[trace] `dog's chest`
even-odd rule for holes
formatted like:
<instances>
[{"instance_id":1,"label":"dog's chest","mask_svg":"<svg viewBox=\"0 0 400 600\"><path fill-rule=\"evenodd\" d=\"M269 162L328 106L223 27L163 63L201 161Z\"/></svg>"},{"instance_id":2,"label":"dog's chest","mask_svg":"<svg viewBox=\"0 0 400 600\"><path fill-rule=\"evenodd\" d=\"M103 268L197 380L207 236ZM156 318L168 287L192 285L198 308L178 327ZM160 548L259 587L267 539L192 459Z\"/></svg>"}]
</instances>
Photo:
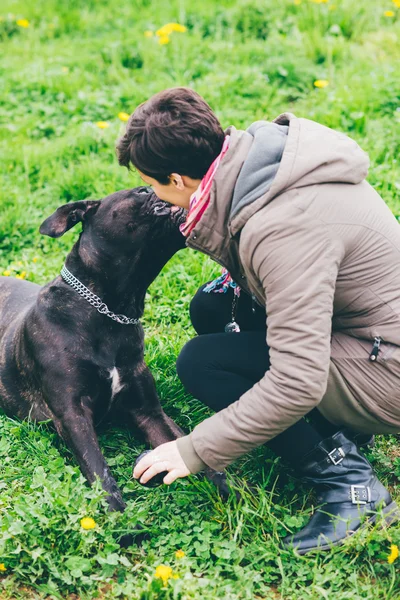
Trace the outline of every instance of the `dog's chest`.
<instances>
[{"instance_id":1,"label":"dog's chest","mask_svg":"<svg viewBox=\"0 0 400 600\"><path fill-rule=\"evenodd\" d=\"M118 409L120 399L132 386L134 379L135 366L142 361L143 352L136 339L125 341L103 336L99 340L98 345L92 346L93 352L91 359L91 367L87 372L91 374L88 381L91 389L92 409L96 416L95 419L97 423L102 421L104 416Z\"/></svg>"},{"instance_id":2,"label":"dog's chest","mask_svg":"<svg viewBox=\"0 0 400 600\"><path fill-rule=\"evenodd\" d=\"M109 369L109 376L111 380L111 401L113 400L117 393L118 394L125 386L125 385L122 380L121 375L119 370L114 366L113 368Z\"/></svg>"},{"instance_id":3,"label":"dog's chest","mask_svg":"<svg viewBox=\"0 0 400 600\"><path fill-rule=\"evenodd\" d=\"M118 400L121 394L128 388L130 383L128 374L125 369L116 366L108 367L103 366L97 369L97 374L90 380L92 381L91 390L86 399L88 406L92 412L94 421L97 426L118 407Z\"/></svg>"}]
</instances>

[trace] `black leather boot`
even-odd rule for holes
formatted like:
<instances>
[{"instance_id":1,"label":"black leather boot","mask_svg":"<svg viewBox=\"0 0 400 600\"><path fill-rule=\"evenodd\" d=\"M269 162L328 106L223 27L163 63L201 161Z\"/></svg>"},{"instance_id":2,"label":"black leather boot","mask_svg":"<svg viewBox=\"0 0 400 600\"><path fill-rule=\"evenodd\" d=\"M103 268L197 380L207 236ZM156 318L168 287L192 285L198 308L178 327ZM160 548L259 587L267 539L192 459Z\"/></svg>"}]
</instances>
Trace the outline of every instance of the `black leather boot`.
<instances>
[{"instance_id":1,"label":"black leather boot","mask_svg":"<svg viewBox=\"0 0 400 600\"><path fill-rule=\"evenodd\" d=\"M373 448L375 445L375 437L374 435L359 433L352 433L347 435L356 444L358 448L368 449L369 448Z\"/></svg>"},{"instance_id":2,"label":"black leather boot","mask_svg":"<svg viewBox=\"0 0 400 600\"><path fill-rule=\"evenodd\" d=\"M318 508L306 526L299 533L285 537L282 544L295 550L301 555L314 550L324 550L341 543L360 528L367 516L372 523L377 518L377 510L381 508L387 524L391 524L400 518L400 511L388 492L375 475L369 462L359 451L356 445L340 430L331 437L324 440L305 456L301 468L302 480L313 485L318 493L317 502Z\"/></svg>"}]
</instances>

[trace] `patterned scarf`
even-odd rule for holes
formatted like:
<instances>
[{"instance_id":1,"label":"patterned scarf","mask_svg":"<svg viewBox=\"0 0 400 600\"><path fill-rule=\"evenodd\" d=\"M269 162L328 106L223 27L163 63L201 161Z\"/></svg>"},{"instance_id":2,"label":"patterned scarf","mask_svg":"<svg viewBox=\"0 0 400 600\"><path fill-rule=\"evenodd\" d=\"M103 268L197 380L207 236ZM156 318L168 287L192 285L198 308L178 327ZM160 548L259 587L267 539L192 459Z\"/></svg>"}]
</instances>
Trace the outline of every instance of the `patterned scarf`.
<instances>
[{"instance_id":1,"label":"patterned scarf","mask_svg":"<svg viewBox=\"0 0 400 600\"><path fill-rule=\"evenodd\" d=\"M195 192L191 196L188 214L185 222L180 227L181 233L186 237L188 236L200 220L209 205L211 188L216 172L221 161L229 147L230 136L226 135L221 152L216 158L201 181L200 185ZM210 282L203 290L206 293L214 292L221 293L226 293L230 287L234 289L234 295L238 297L240 294L240 288L232 279L228 271L223 268L221 276Z\"/></svg>"},{"instance_id":2,"label":"patterned scarf","mask_svg":"<svg viewBox=\"0 0 400 600\"><path fill-rule=\"evenodd\" d=\"M188 214L185 222L180 227L181 233L186 237L188 236L200 220L209 205L211 188L216 172L221 161L228 149L230 137L228 134L225 138L221 152L212 163L197 189L191 196L190 201Z\"/></svg>"},{"instance_id":3,"label":"patterned scarf","mask_svg":"<svg viewBox=\"0 0 400 600\"><path fill-rule=\"evenodd\" d=\"M212 292L217 293L226 293L231 287L234 291L234 295L239 297L240 295L241 288L233 281L231 276L227 269L222 269L222 274L218 277L209 283L203 288L203 292L208 293Z\"/></svg>"}]
</instances>

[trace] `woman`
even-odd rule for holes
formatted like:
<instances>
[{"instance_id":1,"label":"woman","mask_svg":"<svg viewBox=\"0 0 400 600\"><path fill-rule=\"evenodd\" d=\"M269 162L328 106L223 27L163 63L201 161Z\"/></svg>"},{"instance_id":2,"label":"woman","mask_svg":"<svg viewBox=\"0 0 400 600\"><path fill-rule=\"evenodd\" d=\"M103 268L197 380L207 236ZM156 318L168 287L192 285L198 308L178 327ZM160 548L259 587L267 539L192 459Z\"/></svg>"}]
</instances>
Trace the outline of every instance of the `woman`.
<instances>
[{"instance_id":1,"label":"woman","mask_svg":"<svg viewBox=\"0 0 400 600\"><path fill-rule=\"evenodd\" d=\"M365 514L375 521L379 507L389 524L398 516L397 507L355 444L355 434L400 433L400 227L386 204L365 180L369 163L366 155L352 139L312 121L283 113L272 122L258 121L242 132L230 126L224 133L213 111L197 93L184 87L160 92L135 110L117 147L120 165L133 165L161 199L190 210L182 229L189 247L205 252L230 272L212 286L229 294L198 291L191 308L193 324L200 335L186 344L178 360L177 371L186 389L218 412L198 425L191 434L155 449L139 462L133 473L143 484L159 472L168 471L163 481L167 484L209 466L219 471L250 450L265 443L299 471L304 481L316 487L320 507L302 531L283 540L302 554L336 544L359 528ZM242 289L237 305L238 317L230 317L227 304L238 291L234 282Z\"/></svg>"}]
</instances>

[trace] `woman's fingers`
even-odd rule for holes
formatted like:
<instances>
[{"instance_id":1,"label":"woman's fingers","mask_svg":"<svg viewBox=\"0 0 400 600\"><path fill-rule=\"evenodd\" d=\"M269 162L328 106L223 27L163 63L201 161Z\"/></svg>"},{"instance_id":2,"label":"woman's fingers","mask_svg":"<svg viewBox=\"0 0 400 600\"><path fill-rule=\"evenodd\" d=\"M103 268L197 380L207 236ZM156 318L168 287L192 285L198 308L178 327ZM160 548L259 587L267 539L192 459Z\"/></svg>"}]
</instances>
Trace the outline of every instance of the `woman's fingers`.
<instances>
[{"instance_id":1,"label":"woman's fingers","mask_svg":"<svg viewBox=\"0 0 400 600\"><path fill-rule=\"evenodd\" d=\"M163 481L164 484L169 485L179 478L185 477L186 475L181 473L179 470L175 469L170 471L169 472L164 478Z\"/></svg>"},{"instance_id":2,"label":"woman's fingers","mask_svg":"<svg viewBox=\"0 0 400 600\"><path fill-rule=\"evenodd\" d=\"M165 461L161 461L163 462L157 462L150 466L143 474L140 478L140 483L143 484L147 483L150 479L159 473L163 472L168 471L168 468Z\"/></svg>"},{"instance_id":3,"label":"woman's fingers","mask_svg":"<svg viewBox=\"0 0 400 600\"><path fill-rule=\"evenodd\" d=\"M133 473L134 478L139 479L144 472L157 461L156 460L155 452L153 451L145 455L138 463L135 467Z\"/></svg>"},{"instance_id":4,"label":"woman's fingers","mask_svg":"<svg viewBox=\"0 0 400 600\"><path fill-rule=\"evenodd\" d=\"M172 441L159 446L154 450L150 452L140 460L133 471L133 475L136 479L140 479L140 484L146 484L152 478L159 473L169 471L163 480L165 484L170 484L178 478L187 477L190 473L180 454L176 441Z\"/></svg>"}]
</instances>

